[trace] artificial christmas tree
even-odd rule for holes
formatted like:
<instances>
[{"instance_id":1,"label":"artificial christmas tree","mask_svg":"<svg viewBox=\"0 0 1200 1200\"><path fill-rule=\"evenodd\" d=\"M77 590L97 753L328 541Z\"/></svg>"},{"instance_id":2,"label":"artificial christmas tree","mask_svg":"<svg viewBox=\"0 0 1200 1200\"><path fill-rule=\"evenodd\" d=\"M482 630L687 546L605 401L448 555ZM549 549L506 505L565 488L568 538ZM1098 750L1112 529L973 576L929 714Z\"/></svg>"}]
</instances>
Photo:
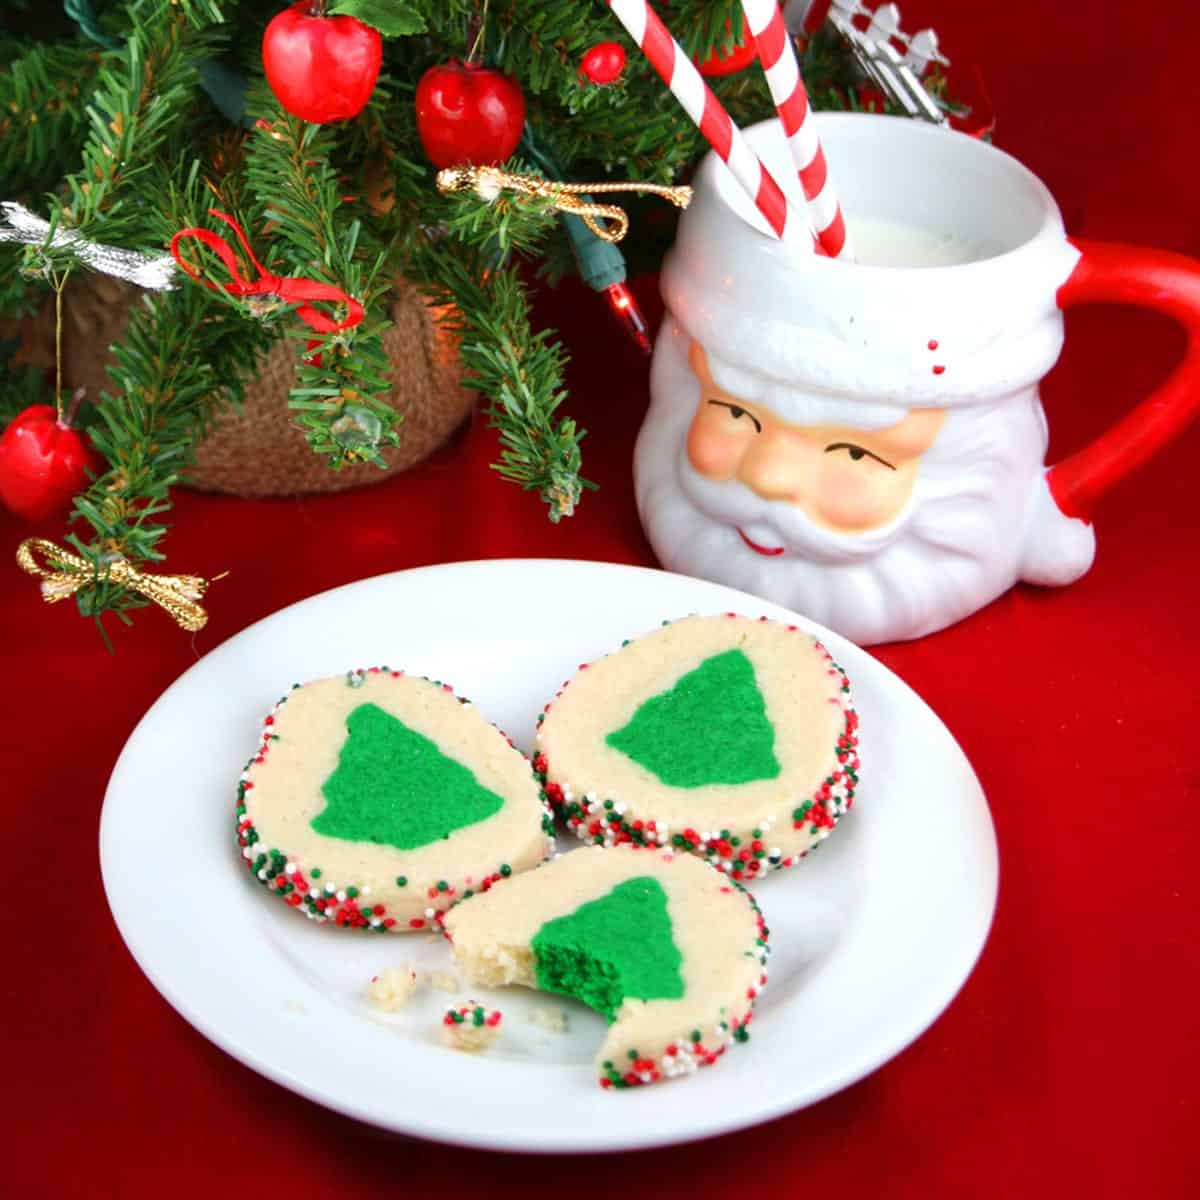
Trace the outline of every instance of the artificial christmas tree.
<instances>
[{"instance_id":1,"label":"artificial christmas tree","mask_svg":"<svg viewBox=\"0 0 1200 1200\"><path fill-rule=\"evenodd\" d=\"M144 595L114 580L113 563L136 571L163 558L163 513L213 419L240 401L267 351L285 341L295 363L289 405L312 450L334 469L383 459L405 436L392 401L385 338L396 280L412 282L437 303L459 342L460 363L500 434L499 473L542 497L552 521L571 514L584 489L577 424L561 414L564 353L551 330L530 327L523 260L552 281L577 267L644 341L619 255L538 190L440 193L427 148L439 164L455 157L454 144L420 103L431 82L491 81L521 139L504 169L522 177L666 184L678 179L707 149L699 133L667 100L660 81L603 3L588 0L321 0L288 6L277 0L68 0L61 6L11 0L0 19L0 197L16 204L0 222L0 317L21 317L40 307L49 288L96 267L151 289L138 296L89 419L90 439L105 463L74 504L69 544L88 567L73 592L85 615L145 605ZM674 0L667 14L687 53L700 63L731 52L745 39L738 0ZM314 39L333 56L348 39L364 70L360 80L333 70L297 81L294 55L280 54L280 26L289 37L340 33ZM10 341L0 352L9 365L0 380L0 422L53 393ZM746 124L772 111L761 72L743 71L710 82L736 121ZM817 106L844 106L820 60L811 62L807 78ZM587 68L596 47L615 44L628 50L617 76ZM476 159L480 120L464 120L462 158ZM163 254L172 243L180 265L206 287L185 278ZM376 28L382 33L379 79L373 78ZM510 152L509 128L497 152Z\"/></svg>"}]
</instances>

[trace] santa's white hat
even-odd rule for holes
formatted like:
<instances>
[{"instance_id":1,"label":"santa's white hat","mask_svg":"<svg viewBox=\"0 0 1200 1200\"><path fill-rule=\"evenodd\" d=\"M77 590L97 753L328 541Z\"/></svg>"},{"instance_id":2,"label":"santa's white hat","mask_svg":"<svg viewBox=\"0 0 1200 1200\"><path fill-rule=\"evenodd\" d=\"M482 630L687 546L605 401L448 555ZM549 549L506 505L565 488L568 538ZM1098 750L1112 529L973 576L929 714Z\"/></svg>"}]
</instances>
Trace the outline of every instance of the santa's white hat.
<instances>
[{"instance_id":1,"label":"santa's white hat","mask_svg":"<svg viewBox=\"0 0 1200 1200\"><path fill-rule=\"evenodd\" d=\"M778 241L721 160L711 152L696 173L694 201L681 218L677 239L663 266L662 289L667 307L684 331L704 347L715 382L734 394L768 403L783 418L798 424L838 423L876 429L897 422L908 409L989 401L1033 387L1057 359L1063 340L1062 318L1054 297L1080 255L1066 240L1060 215L1044 185L1015 159L968 136L907 119L860 114L825 114L814 118L840 196L853 250L856 218L908 226L955 237L983 256L961 265L903 269L832 260ZM796 207L804 203L780 126L774 119L746 130L748 139Z\"/></svg>"}]
</instances>

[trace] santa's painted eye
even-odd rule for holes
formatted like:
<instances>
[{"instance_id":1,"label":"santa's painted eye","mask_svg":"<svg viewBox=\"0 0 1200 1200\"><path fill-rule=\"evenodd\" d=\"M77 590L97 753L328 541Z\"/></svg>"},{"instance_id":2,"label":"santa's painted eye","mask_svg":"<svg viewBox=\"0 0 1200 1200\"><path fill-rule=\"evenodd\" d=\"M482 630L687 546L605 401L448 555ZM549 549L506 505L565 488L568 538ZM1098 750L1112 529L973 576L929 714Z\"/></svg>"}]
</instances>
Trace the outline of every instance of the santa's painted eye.
<instances>
[{"instance_id":1,"label":"santa's painted eye","mask_svg":"<svg viewBox=\"0 0 1200 1200\"><path fill-rule=\"evenodd\" d=\"M895 466L891 463L863 447L855 444L844 442L829 444L825 449L825 453L830 453L839 450L846 450L852 460L859 461L866 455L891 470L896 470Z\"/></svg>"},{"instance_id":2,"label":"santa's painted eye","mask_svg":"<svg viewBox=\"0 0 1200 1200\"><path fill-rule=\"evenodd\" d=\"M708 403L715 406L726 408L731 414L734 419L737 420L743 417L748 417L753 424L757 433L762 433L762 425L756 417L740 406L727 402L715 400L709 400Z\"/></svg>"}]
</instances>

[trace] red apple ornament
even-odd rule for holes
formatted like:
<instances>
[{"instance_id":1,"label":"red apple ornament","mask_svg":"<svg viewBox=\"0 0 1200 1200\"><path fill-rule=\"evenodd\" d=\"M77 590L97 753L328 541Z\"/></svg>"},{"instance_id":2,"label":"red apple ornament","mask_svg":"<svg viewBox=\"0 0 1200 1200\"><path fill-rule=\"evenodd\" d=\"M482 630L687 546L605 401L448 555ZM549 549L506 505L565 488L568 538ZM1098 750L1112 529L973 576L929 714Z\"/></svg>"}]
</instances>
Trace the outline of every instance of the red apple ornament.
<instances>
[{"instance_id":1,"label":"red apple ornament","mask_svg":"<svg viewBox=\"0 0 1200 1200\"><path fill-rule=\"evenodd\" d=\"M608 41L597 44L585 52L580 61L580 73L591 83L604 86L613 83L621 76L626 64L626 52L619 42Z\"/></svg>"},{"instance_id":2,"label":"red apple ornament","mask_svg":"<svg viewBox=\"0 0 1200 1200\"><path fill-rule=\"evenodd\" d=\"M480 65L452 60L430 68L419 81L415 97L418 132L428 158L438 169L462 164L493 165L510 157L519 143L525 119L525 99L520 85L512 78Z\"/></svg>"},{"instance_id":3,"label":"red apple ornament","mask_svg":"<svg viewBox=\"0 0 1200 1200\"><path fill-rule=\"evenodd\" d=\"M715 50L703 63L698 64L700 73L708 77L722 77L731 75L741 70L756 58L757 52L756 42L750 31L748 23L744 20L741 35L741 45L735 46L727 55ZM726 32L732 27L727 21Z\"/></svg>"},{"instance_id":4,"label":"red apple ornament","mask_svg":"<svg viewBox=\"0 0 1200 1200\"><path fill-rule=\"evenodd\" d=\"M263 35L262 56L267 81L283 109L304 120L321 124L352 118L364 108L374 88L381 64L382 40L378 31L350 16L325 16L314 0L299 0L272 18Z\"/></svg>"},{"instance_id":5,"label":"red apple ornament","mask_svg":"<svg viewBox=\"0 0 1200 1200\"><path fill-rule=\"evenodd\" d=\"M98 470L101 461L90 448L82 432L58 417L53 406L42 404L26 408L8 425L0 439L0 501L15 514L32 521L40 521L66 509L74 495L88 484L87 469Z\"/></svg>"}]
</instances>

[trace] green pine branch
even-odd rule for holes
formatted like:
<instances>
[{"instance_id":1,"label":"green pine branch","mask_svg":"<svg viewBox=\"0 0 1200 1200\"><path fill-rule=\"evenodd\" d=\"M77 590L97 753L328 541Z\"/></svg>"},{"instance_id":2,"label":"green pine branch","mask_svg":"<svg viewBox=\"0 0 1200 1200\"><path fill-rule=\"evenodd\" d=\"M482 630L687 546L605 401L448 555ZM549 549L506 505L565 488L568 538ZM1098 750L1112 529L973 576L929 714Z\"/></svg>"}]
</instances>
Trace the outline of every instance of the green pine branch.
<instances>
[{"instance_id":1,"label":"green pine branch","mask_svg":"<svg viewBox=\"0 0 1200 1200\"><path fill-rule=\"evenodd\" d=\"M67 540L89 564L88 582L75 594L80 613L98 618L110 610L125 619L126 611L145 605L143 597L110 579L109 568L119 556L138 566L163 559L159 544L167 531L162 518L171 505L170 491L192 458L198 433L206 427L217 405L240 398L242 386L266 337L247 339L242 319L198 288L178 289L145 297L132 313L126 336L116 348L116 365L109 371L117 388L99 399L97 418L90 429L92 440L109 466L75 502L72 517L90 527L90 535L69 534Z\"/></svg>"},{"instance_id":2,"label":"green pine branch","mask_svg":"<svg viewBox=\"0 0 1200 1200\"><path fill-rule=\"evenodd\" d=\"M275 273L315 280L332 286L361 303L366 313L361 324L333 333L315 334L296 321L294 331L305 336L296 382L288 401L313 451L326 457L333 468L366 461L383 467L382 448L399 445L399 416L389 402L391 372L381 337L390 324L385 315L385 300L391 289L389 247L380 244L358 214L332 164L336 131L291 117L260 92L251 98L250 110L261 124L249 137L244 180L257 205L260 257ZM346 318L349 306L322 302L318 309L340 321ZM251 299L241 304L252 312L261 302Z\"/></svg>"},{"instance_id":3,"label":"green pine branch","mask_svg":"<svg viewBox=\"0 0 1200 1200\"><path fill-rule=\"evenodd\" d=\"M83 42L60 45L37 44L6 67L0 67L0 177L4 182L5 201L50 187L78 157L84 134L83 98L90 93L102 57L95 47Z\"/></svg>"},{"instance_id":4,"label":"green pine branch","mask_svg":"<svg viewBox=\"0 0 1200 1200\"><path fill-rule=\"evenodd\" d=\"M528 298L512 264L520 257L543 255L560 240L556 215L545 201L506 192L487 202L471 191L442 196L434 185L435 172L418 149L410 86L397 84L387 105L371 105L349 134L356 144L355 182L370 197L381 168L390 186L387 211L375 211L368 201L362 213L379 240L396 247L397 270L422 286L444 309L443 318L457 333L468 385L483 397L490 422L501 431L501 457L495 467L502 476L540 495L553 522L571 514L588 482L579 479L581 432L572 421L554 419L564 395L561 375L566 356L549 329L535 335L531 327ZM516 158L503 166L515 172L541 174Z\"/></svg>"},{"instance_id":5,"label":"green pine branch","mask_svg":"<svg viewBox=\"0 0 1200 1200\"><path fill-rule=\"evenodd\" d=\"M35 281L36 269L33 274L26 274L29 270L24 249L19 243L1 243L0 248L0 314L8 318L15 319L30 315L37 311L41 300L41 292Z\"/></svg>"},{"instance_id":6,"label":"green pine branch","mask_svg":"<svg viewBox=\"0 0 1200 1200\"><path fill-rule=\"evenodd\" d=\"M52 389L48 389L41 370L30 366L13 367L8 361L4 361L0 366L0 428L4 427L26 408L36 404L49 404L53 402ZM9 349L16 347L0 341L0 359L7 360Z\"/></svg>"},{"instance_id":7,"label":"green pine branch","mask_svg":"<svg viewBox=\"0 0 1200 1200\"><path fill-rule=\"evenodd\" d=\"M80 612L98 618L107 610L122 616L146 601L110 578L109 567L119 558L137 565L162 559L158 545L167 530L160 517L170 508L170 493L218 405L240 398L241 383L267 338L197 288L144 297L134 308L111 373L116 389L101 396L89 431L94 444L107 461L107 468L75 502L71 519L90 529L90 535L73 532L67 538L88 564L89 580L75 595ZM180 195L190 195L193 208L203 184L194 165L181 188L175 184L176 164L164 157L172 139L184 126L197 81L191 59L213 45L203 29L221 16L212 0L137 0L126 9L131 29L124 49L104 56L87 116L90 126L80 170L66 179L51 208L51 226L71 225L88 238L133 248L162 250L181 216ZM59 279L78 264L72 249L47 245L25 247L25 274ZM146 194L162 197L161 207L145 203Z\"/></svg>"},{"instance_id":8,"label":"green pine branch","mask_svg":"<svg viewBox=\"0 0 1200 1200\"><path fill-rule=\"evenodd\" d=\"M444 318L460 339L460 354L469 384L487 398L489 423L500 431L501 460L492 466L504 478L538 494L547 507L552 523L572 515L584 489L595 485L580 477L581 459L579 444L585 434L571 418L555 418L566 395L561 382L567 355L547 329L535 333L530 326L528 297L514 267L489 270L478 256L471 260L457 247L443 245L429 248L424 257L435 298L450 302Z\"/></svg>"},{"instance_id":9,"label":"green pine branch","mask_svg":"<svg viewBox=\"0 0 1200 1200\"><path fill-rule=\"evenodd\" d=\"M519 79L527 93L557 90L564 76L577 76L582 53L600 41L619 40L629 48L630 63L641 56L604 0L580 0L574 3L531 3L527 0L489 0L487 20L481 41L482 59ZM669 7L659 4L658 11L689 56L701 60L717 47L728 49L741 34L742 12L739 0L673 0ZM432 41L463 59L472 47L482 6L475 0L407 0L408 6L421 12Z\"/></svg>"},{"instance_id":10,"label":"green pine branch","mask_svg":"<svg viewBox=\"0 0 1200 1200\"><path fill-rule=\"evenodd\" d=\"M89 127L80 169L65 179L60 196L54 198L49 216L52 229L61 224L76 229L88 240L116 244L128 249L162 249L147 240L144 195L159 153L186 119L198 82L193 59L211 48L214 40L202 31L222 18L216 0L136 0L127 7L131 27L124 48L104 57L86 114ZM44 271L62 274L79 263L70 247L28 247L26 254Z\"/></svg>"}]
</instances>

